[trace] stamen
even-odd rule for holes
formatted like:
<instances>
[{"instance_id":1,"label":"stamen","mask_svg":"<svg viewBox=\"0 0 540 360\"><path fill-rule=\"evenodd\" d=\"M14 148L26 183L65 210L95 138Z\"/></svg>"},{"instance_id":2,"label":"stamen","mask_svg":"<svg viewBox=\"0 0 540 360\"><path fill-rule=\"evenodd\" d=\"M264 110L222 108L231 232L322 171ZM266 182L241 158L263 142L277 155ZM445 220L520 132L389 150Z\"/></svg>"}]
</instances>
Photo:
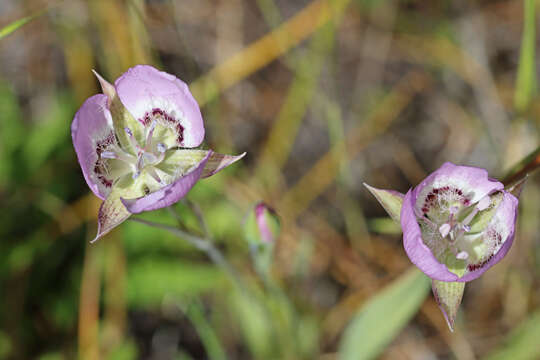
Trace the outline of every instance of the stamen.
<instances>
[{"instance_id":1,"label":"stamen","mask_svg":"<svg viewBox=\"0 0 540 360\"><path fill-rule=\"evenodd\" d=\"M128 136L130 143L134 150L138 151L142 150L134 136L133 133L130 128L126 127L124 127L124 130L125 132Z\"/></svg>"},{"instance_id":2,"label":"stamen","mask_svg":"<svg viewBox=\"0 0 540 360\"><path fill-rule=\"evenodd\" d=\"M115 151L103 151L100 156L101 158L108 159L117 159L125 162L131 164L135 164L136 160L136 158L131 155L126 153L120 149L116 148Z\"/></svg>"},{"instance_id":3,"label":"stamen","mask_svg":"<svg viewBox=\"0 0 540 360\"><path fill-rule=\"evenodd\" d=\"M451 225L449 223L445 223L439 227L439 231L441 235L443 238L447 236L449 233L451 229Z\"/></svg>"},{"instance_id":4,"label":"stamen","mask_svg":"<svg viewBox=\"0 0 540 360\"><path fill-rule=\"evenodd\" d=\"M155 169L152 167L147 167L147 171L150 176L159 183L161 183L161 180Z\"/></svg>"},{"instance_id":5,"label":"stamen","mask_svg":"<svg viewBox=\"0 0 540 360\"><path fill-rule=\"evenodd\" d=\"M117 159L118 157L116 153L112 151L103 151L100 156L102 157L100 158L111 159Z\"/></svg>"},{"instance_id":6,"label":"stamen","mask_svg":"<svg viewBox=\"0 0 540 360\"><path fill-rule=\"evenodd\" d=\"M150 126L150 128L148 132L146 137L145 148L148 151L152 151L152 139L154 130L156 126L157 122L156 120L153 120Z\"/></svg>"},{"instance_id":7,"label":"stamen","mask_svg":"<svg viewBox=\"0 0 540 360\"><path fill-rule=\"evenodd\" d=\"M132 176L133 179L137 179L140 174L142 168L143 162L143 157L141 156L139 156L137 160L137 162L135 166L135 171Z\"/></svg>"}]
</instances>

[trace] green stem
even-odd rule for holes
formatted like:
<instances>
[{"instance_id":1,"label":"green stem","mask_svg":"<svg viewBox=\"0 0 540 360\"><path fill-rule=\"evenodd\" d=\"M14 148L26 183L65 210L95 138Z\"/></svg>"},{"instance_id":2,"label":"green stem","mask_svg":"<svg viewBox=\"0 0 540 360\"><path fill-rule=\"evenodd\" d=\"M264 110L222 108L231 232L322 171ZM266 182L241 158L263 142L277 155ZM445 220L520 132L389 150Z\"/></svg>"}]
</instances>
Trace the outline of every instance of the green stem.
<instances>
[{"instance_id":1,"label":"green stem","mask_svg":"<svg viewBox=\"0 0 540 360\"><path fill-rule=\"evenodd\" d=\"M222 254L213 244L209 239L202 238L187 232L176 227L151 221L139 218L130 218L130 220L153 227L167 231L172 234L187 241L189 243L198 249L206 253L209 258L226 273L235 285L242 289L243 287L239 277L235 270L228 262Z\"/></svg>"},{"instance_id":2,"label":"green stem","mask_svg":"<svg viewBox=\"0 0 540 360\"><path fill-rule=\"evenodd\" d=\"M526 175L531 173L540 166L540 147L539 147L527 156L521 161L508 171L508 174L503 181L506 186L510 185L526 176Z\"/></svg>"}]
</instances>

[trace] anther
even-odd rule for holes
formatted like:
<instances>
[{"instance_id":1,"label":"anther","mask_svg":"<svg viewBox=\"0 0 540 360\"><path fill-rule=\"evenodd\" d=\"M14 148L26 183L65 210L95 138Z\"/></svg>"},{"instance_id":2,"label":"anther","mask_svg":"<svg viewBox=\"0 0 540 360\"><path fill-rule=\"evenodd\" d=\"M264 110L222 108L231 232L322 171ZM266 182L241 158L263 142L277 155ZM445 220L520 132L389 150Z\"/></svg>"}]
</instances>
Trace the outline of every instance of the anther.
<instances>
[{"instance_id":1,"label":"anther","mask_svg":"<svg viewBox=\"0 0 540 360\"><path fill-rule=\"evenodd\" d=\"M112 151L103 151L100 156L102 157L100 158L113 159L117 159L118 157L116 153Z\"/></svg>"},{"instance_id":2,"label":"anther","mask_svg":"<svg viewBox=\"0 0 540 360\"><path fill-rule=\"evenodd\" d=\"M135 151L140 151L141 149L130 128L126 127L124 127L124 130L128 137L129 141L131 145Z\"/></svg>"},{"instance_id":3,"label":"anther","mask_svg":"<svg viewBox=\"0 0 540 360\"><path fill-rule=\"evenodd\" d=\"M462 252L459 252L456 256L457 259L462 260L466 260L469 256L470 255L466 252L464 251L460 251Z\"/></svg>"},{"instance_id":4,"label":"anther","mask_svg":"<svg viewBox=\"0 0 540 360\"><path fill-rule=\"evenodd\" d=\"M160 153L164 153L167 149L165 144L163 143L158 143L157 145L157 149Z\"/></svg>"},{"instance_id":5,"label":"anther","mask_svg":"<svg viewBox=\"0 0 540 360\"><path fill-rule=\"evenodd\" d=\"M447 236L449 233L451 229L451 225L447 223L445 223L439 227L439 231L441 235L443 238Z\"/></svg>"}]
</instances>

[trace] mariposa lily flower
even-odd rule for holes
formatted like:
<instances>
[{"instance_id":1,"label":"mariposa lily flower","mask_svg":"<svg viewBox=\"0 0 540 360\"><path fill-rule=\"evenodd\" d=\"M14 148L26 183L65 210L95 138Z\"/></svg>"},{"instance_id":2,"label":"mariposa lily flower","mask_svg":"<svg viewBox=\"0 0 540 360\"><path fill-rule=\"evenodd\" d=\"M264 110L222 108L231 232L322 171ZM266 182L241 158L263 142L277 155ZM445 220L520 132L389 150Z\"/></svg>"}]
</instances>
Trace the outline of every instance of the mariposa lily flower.
<instances>
[{"instance_id":1,"label":"mariposa lily flower","mask_svg":"<svg viewBox=\"0 0 540 360\"><path fill-rule=\"evenodd\" d=\"M199 179L209 177L243 157L245 153L238 156L224 155L208 150L194 149L201 145L205 134L202 116L198 105L184 82L174 76L146 65L139 65L130 69L117 79L113 86L95 72L104 93L88 98L75 115L71 128L73 143L86 182L95 195L104 200L98 212L98 232L95 241L123 222L132 214L153 210L172 205L186 195Z\"/></svg>"},{"instance_id":2,"label":"mariposa lily flower","mask_svg":"<svg viewBox=\"0 0 540 360\"><path fill-rule=\"evenodd\" d=\"M451 329L462 297L465 282L475 279L502 259L511 247L514 237L518 203L517 197L505 189L503 184L489 177L485 169L466 166L458 166L447 162L405 195L389 190L381 190L367 186L393 218L401 223L403 234L403 244L408 257L416 266L433 280L433 292Z\"/></svg>"}]
</instances>

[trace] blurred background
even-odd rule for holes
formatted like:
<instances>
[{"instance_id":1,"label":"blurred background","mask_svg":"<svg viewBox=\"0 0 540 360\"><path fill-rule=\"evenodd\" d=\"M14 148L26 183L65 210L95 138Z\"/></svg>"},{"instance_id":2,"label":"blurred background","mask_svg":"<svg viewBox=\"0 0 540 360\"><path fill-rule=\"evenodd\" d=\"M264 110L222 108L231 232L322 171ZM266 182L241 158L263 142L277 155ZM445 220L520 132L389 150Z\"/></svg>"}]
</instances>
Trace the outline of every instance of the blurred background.
<instances>
[{"instance_id":1,"label":"blurred background","mask_svg":"<svg viewBox=\"0 0 540 360\"><path fill-rule=\"evenodd\" d=\"M361 183L405 192L446 161L488 168L491 176L502 179L523 168L523 159L539 147L540 105L536 90L536 16L534 0L469 1L269 0L72 0L66 1L0 0L0 330L0 359L25 359L540 359L540 200L539 175L533 172L521 197L516 240L508 256L480 278L467 285L454 332L450 332L430 292L430 280L413 269L402 248L400 231ZM200 183L174 209L192 233L204 232L193 209L200 209L215 244L235 270L240 287L203 252L169 233L128 221L96 244L88 244L96 232L96 216L100 201L87 188L73 149L69 130L73 115L86 98L101 91L90 69L95 69L111 82L134 64L151 64L186 81L200 104L206 127L205 147L224 153L249 154L239 163ZM246 227L255 204L263 199L280 215L281 233L272 249L272 264L264 275ZM175 218L162 209L142 217L174 226Z\"/></svg>"}]
</instances>

